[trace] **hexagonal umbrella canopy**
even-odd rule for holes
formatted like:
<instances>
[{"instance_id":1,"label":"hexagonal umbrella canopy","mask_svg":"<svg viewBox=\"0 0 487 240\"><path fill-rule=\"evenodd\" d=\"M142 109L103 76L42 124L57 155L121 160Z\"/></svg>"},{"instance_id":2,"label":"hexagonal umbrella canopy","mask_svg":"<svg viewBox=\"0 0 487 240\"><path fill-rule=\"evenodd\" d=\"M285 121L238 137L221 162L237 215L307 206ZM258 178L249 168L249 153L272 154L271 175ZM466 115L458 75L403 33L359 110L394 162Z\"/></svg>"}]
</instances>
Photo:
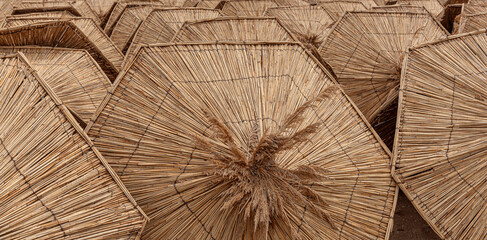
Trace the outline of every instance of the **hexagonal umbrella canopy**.
<instances>
[{"instance_id":1,"label":"hexagonal umbrella canopy","mask_svg":"<svg viewBox=\"0 0 487 240\"><path fill-rule=\"evenodd\" d=\"M111 86L111 83L97 63L93 59L86 50L56 48L46 47L0 47L0 54L4 56L13 54L18 52L22 52L32 67L37 73L53 90L75 117L82 121L81 124L87 123L95 112Z\"/></svg>"},{"instance_id":2,"label":"hexagonal umbrella canopy","mask_svg":"<svg viewBox=\"0 0 487 240\"><path fill-rule=\"evenodd\" d=\"M28 64L26 59L19 55L0 58L0 187L0 235L6 239L93 239L102 237L116 239L135 239L139 237L146 222L147 218L120 180L116 174L80 127L68 110L49 87Z\"/></svg>"},{"instance_id":3,"label":"hexagonal umbrella canopy","mask_svg":"<svg viewBox=\"0 0 487 240\"><path fill-rule=\"evenodd\" d=\"M483 29L487 27L487 12L483 13L473 14L465 14L460 17L458 22L457 29L454 30L454 33L466 33L475 31Z\"/></svg>"},{"instance_id":4,"label":"hexagonal umbrella canopy","mask_svg":"<svg viewBox=\"0 0 487 240\"><path fill-rule=\"evenodd\" d=\"M137 48L141 45L164 43L169 43L180 28L186 21L190 21L220 17L221 13L219 10L202 8L155 8L151 12L139 27L126 53L124 66L130 63L134 55Z\"/></svg>"},{"instance_id":5,"label":"hexagonal umbrella canopy","mask_svg":"<svg viewBox=\"0 0 487 240\"><path fill-rule=\"evenodd\" d=\"M417 6L421 6L425 7L435 18L438 14L440 14L443 9L443 7L442 3L438 0L395 0L394 2L397 4L407 4Z\"/></svg>"},{"instance_id":6,"label":"hexagonal umbrella canopy","mask_svg":"<svg viewBox=\"0 0 487 240\"><path fill-rule=\"evenodd\" d=\"M422 43L442 38L447 36L447 31L428 13L394 12L348 12L336 23L325 41L318 51L324 60L330 65L347 94L351 97L366 117L378 129L383 128L384 132L378 132L384 140L388 140L387 144L391 148L395 127L394 110L397 106L395 102L398 95L399 79L404 55L408 48ZM387 111L392 118L387 117L380 117ZM385 123L388 127L384 128Z\"/></svg>"},{"instance_id":7,"label":"hexagonal umbrella canopy","mask_svg":"<svg viewBox=\"0 0 487 240\"><path fill-rule=\"evenodd\" d=\"M418 210L440 237L447 239L483 239L487 238L486 222L487 216L486 209L487 203L485 194L487 186L485 179L487 169L485 160L487 156L485 148L487 105L486 73L487 69L487 43L486 30L456 36L412 49L408 54L401 83L401 92L399 100L398 128L394 153L394 176L403 190Z\"/></svg>"},{"instance_id":8,"label":"hexagonal umbrella canopy","mask_svg":"<svg viewBox=\"0 0 487 240\"><path fill-rule=\"evenodd\" d=\"M285 239L291 237L313 239L388 239L397 188L390 175L390 161L389 152L359 111L329 74L303 46L297 43L255 43L219 42L196 44L178 44L142 47L132 63L116 82L111 95L107 97L86 129L90 136L141 206L152 217L143 235L143 239Z\"/></svg>"},{"instance_id":9,"label":"hexagonal umbrella canopy","mask_svg":"<svg viewBox=\"0 0 487 240\"><path fill-rule=\"evenodd\" d=\"M318 5L323 7L330 17L335 21L337 21L345 12L358 11L364 11L368 10L364 4L362 3L364 2L356 1L346 1L341 0L343 1L328 1L320 2Z\"/></svg>"},{"instance_id":10,"label":"hexagonal umbrella canopy","mask_svg":"<svg viewBox=\"0 0 487 240\"><path fill-rule=\"evenodd\" d=\"M63 10L61 11L56 11L40 12L28 13L24 14L12 15L7 16L6 19L9 18L71 18L78 17L71 12L69 11Z\"/></svg>"},{"instance_id":11,"label":"hexagonal umbrella canopy","mask_svg":"<svg viewBox=\"0 0 487 240\"><path fill-rule=\"evenodd\" d=\"M223 4L224 0L201 0L197 3L196 7L209 8L217 8Z\"/></svg>"},{"instance_id":12,"label":"hexagonal umbrella canopy","mask_svg":"<svg viewBox=\"0 0 487 240\"><path fill-rule=\"evenodd\" d=\"M302 42L317 47L321 45L334 21L330 15L320 6L292 6L284 7L267 8L266 15L269 16L274 16Z\"/></svg>"},{"instance_id":13,"label":"hexagonal umbrella canopy","mask_svg":"<svg viewBox=\"0 0 487 240\"><path fill-rule=\"evenodd\" d=\"M0 29L0 46L27 46L31 45L38 46L83 49L87 50L90 54L98 63L110 80L114 81L118 73L119 69L123 61L123 57L118 49L113 44L109 38L89 19L85 18L78 19L51 21L52 20L36 22L36 19L25 18L18 21L12 21L6 24L21 24L29 22L35 22L35 23ZM91 35L88 38L87 34Z\"/></svg>"},{"instance_id":14,"label":"hexagonal umbrella canopy","mask_svg":"<svg viewBox=\"0 0 487 240\"><path fill-rule=\"evenodd\" d=\"M112 35L113 29L120 19L120 18L124 13L127 10L134 7L146 6L159 7L167 6L163 2L155 0L149 1L150 0L147 0L143 1L121 1L117 2L110 14L107 18L107 21L104 26L104 30L110 37L111 33Z\"/></svg>"},{"instance_id":15,"label":"hexagonal umbrella canopy","mask_svg":"<svg viewBox=\"0 0 487 240\"><path fill-rule=\"evenodd\" d=\"M223 14L227 16L252 16L256 17L259 16L263 16L265 12L268 8L276 7L279 5L275 1L271 0L234 0L230 1L226 1L222 9Z\"/></svg>"},{"instance_id":16,"label":"hexagonal umbrella canopy","mask_svg":"<svg viewBox=\"0 0 487 240\"><path fill-rule=\"evenodd\" d=\"M239 42L246 41L274 41L291 42L296 41L289 31L283 27L277 19L269 17L224 17L212 19L190 22L186 22L181 28L171 42L203 42L226 41L235 41Z\"/></svg>"}]
</instances>

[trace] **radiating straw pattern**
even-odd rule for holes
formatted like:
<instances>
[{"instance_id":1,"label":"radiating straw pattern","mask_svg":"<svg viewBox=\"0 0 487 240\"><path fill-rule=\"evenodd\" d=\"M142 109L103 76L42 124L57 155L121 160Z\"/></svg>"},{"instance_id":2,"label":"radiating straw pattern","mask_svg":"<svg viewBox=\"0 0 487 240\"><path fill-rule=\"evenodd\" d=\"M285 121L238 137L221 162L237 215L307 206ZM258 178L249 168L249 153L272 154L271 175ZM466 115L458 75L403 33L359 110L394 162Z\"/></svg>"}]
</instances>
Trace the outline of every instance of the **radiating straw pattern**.
<instances>
[{"instance_id":1,"label":"radiating straw pattern","mask_svg":"<svg viewBox=\"0 0 487 240\"><path fill-rule=\"evenodd\" d=\"M226 1L222 9L223 14L229 16L253 16L255 17L264 15L265 11L269 8L279 6L274 1L270 0L235 0L231 1Z\"/></svg>"},{"instance_id":2,"label":"radiating straw pattern","mask_svg":"<svg viewBox=\"0 0 487 240\"><path fill-rule=\"evenodd\" d=\"M141 45L164 43L169 43L183 24L183 22L215 18L221 16L221 14L219 10L201 8L164 8L162 9L154 9L140 26L137 31L133 39L129 48L126 53L124 66L130 63L135 54L136 49Z\"/></svg>"},{"instance_id":3,"label":"radiating straw pattern","mask_svg":"<svg viewBox=\"0 0 487 240\"><path fill-rule=\"evenodd\" d=\"M88 137L79 126L67 109L48 86L28 65L22 56L0 57L0 165L0 231L1 239L109 239L136 239L141 233L147 219L118 177L98 151Z\"/></svg>"},{"instance_id":4,"label":"radiating straw pattern","mask_svg":"<svg viewBox=\"0 0 487 240\"><path fill-rule=\"evenodd\" d=\"M373 122L376 117L397 99L400 74L403 60L406 50L410 47L426 42L442 38L447 36L446 30L429 14L402 12L351 12L345 14L334 26L327 38L319 50L320 55L332 68L343 88L354 101L369 121ZM393 132L379 133L384 138Z\"/></svg>"},{"instance_id":5,"label":"radiating straw pattern","mask_svg":"<svg viewBox=\"0 0 487 240\"><path fill-rule=\"evenodd\" d=\"M459 27L456 33L466 33L475 31L487 28L487 10L486 13L474 14L469 14L461 16L461 19L458 25Z\"/></svg>"},{"instance_id":6,"label":"radiating straw pattern","mask_svg":"<svg viewBox=\"0 0 487 240\"><path fill-rule=\"evenodd\" d=\"M41 47L0 47L0 53L3 55L10 55L19 51L23 53L28 60L31 66L39 75L49 85L64 104L78 117L86 123L93 115L111 86L110 81L99 66L91 57L87 51L81 50Z\"/></svg>"},{"instance_id":7,"label":"radiating straw pattern","mask_svg":"<svg viewBox=\"0 0 487 240\"><path fill-rule=\"evenodd\" d=\"M135 7L146 6L161 7L165 6L163 2L157 1L149 1L145 0L147 1L134 1L124 2L122 1L117 3L111 13L104 28L104 29L107 34L107 35L111 36L113 29L117 23L124 12L128 9Z\"/></svg>"},{"instance_id":8,"label":"radiating straw pattern","mask_svg":"<svg viewBox=\"0 0 487 240\"><path fill-rule=\"evenodd\" d=\"M325 2L319 3L319 6L322 6L323 8L333 20L333 21L337 21L345 12L360 11L366 11L367 9L363 3L362 2L354 1L328 1L330 2Z\"/></svg>"},{"instance_id":9,"label":"radiating straw pattern","mask_svg":"<svg viewBox=\"0 0 487 240\"><path fill-rule=\"evenodd\" d=\"M101 28L94 23L92 19L88 18L72 18L68 19L61 19L63 21L72 23L102 52L105 58L111 62L116 69L116 70L120 70L124 59L123 55ZM6 27L8 28L32 24L42 22L46 22L59 21L60 19L56 18L25 18L16 17L12 18L6 18Z\"/></svg>"},{"instance_id":10,"label":"radiating straw pattern","mask_svg":"<svg viewBox=\"0 0 487 240\"><path fill-rule=\"evenodd\" d=\"M485 144L487 107L486 103L487 97L487 43L486 30L463 35L419 47L410 51L401 80L401 89L394 159L395 165L394 176L408 197L441 238L448 239L487 239L487 224L487 183L485 179L487 168Z\"/></svg>"},{"instance_id":11,"label":"radiating straw pattern","mask_svg":"<svg viewBox=\"0 0 487 240\"><path fill-rule=\"evenodd\" d=\"M333 22L333 20L327 12L320 6L293 6L289 7L282 7L270 8L266 11L266 15L276 17L288 29L302 42L308 44L318 47L321 45L329 30Z\"/></svg>"},{"instance_id":12,"label":"radiating straw pattern","mask_svg":"<svg viewBox=\"0 0 487 240\"><path fill-rule=\"evenodd\" d=\"M281 209L269 216L277 218L268 224L267 239L287 239L293 235L303 239L387 239L392 226L392 218L396 187L391 177L390 153L359 111L331 77L301 45L296 43L220 43L185 44L142 47L134 61L121 75L86 130L138 202L151 218L142 239L266 239L254 232L254 217L268 212L265 207ZM302 182L303 178L295 178L308 189L303 194L311 201L322 199L324 205L306 205L298 199L299 194L288 197L294 190L286 186L287 176L299 169L309 169L308 173L318 178ZM246 176L257 181L252 183L240 182L234 188L230 178L240 169L242 174L249 173L242 158L263 157L262 162L270 164L256 170L269 177L262 178L253 174ZM250 202L258 201L265 205L247 205L241 199L247 199L250 193L257 197ZM326 211L334 228L323 215L317 213L317 207ZM262 199L261 190L277 199ZM282 178L275 179L274 171L282 172ZM226 164L228 159L237 164L234 168ZM300 141L289 137L304 135ZM276 145L266 145L272 138ZM247 186L242 193L239 186ZM250 210L257 206L261 211ZM247 211L252 219L244 216Z\"/></svg>"},{"instance_id":13,"label":"radiating straw pattern","mask_svg":"<svg viewBox=\"0 0 487 240\"><path fill-rule=\"evenodd\" d=\"M192 22L186 22L181 28L175 36L172 42L200 42L223 41L247 41L273 41L292 42L296 41L288 30L283 27L279 21L274 18L264 17L223 17L210 20L203 20Z\"/></svg>"},{"instance_id":14,"label":"radiating straw pattern","mask_svg":"<svg viewBox=\"0 0 487 240\"><path fill-rule=\"evenodd\" d=\"M196 7L205 8L210 8L214 9L221 5L223 1L221 0L202 0L197 3Z\"/></svg>"}]
</instances>

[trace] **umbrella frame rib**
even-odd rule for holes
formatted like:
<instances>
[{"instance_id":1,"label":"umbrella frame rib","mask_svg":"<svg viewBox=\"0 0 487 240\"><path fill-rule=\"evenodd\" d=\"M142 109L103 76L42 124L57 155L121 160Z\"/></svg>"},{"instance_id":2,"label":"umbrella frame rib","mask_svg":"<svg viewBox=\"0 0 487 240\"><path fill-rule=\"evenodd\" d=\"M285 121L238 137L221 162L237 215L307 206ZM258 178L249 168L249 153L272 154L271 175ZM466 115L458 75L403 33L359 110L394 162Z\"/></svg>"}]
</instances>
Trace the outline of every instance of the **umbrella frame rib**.
<instances>
[{"instance_id":1,"label":"umbrella frame rib","mask_svg":"<svg viewBox=\"0 0 487 240\"><path fill-rule=\"evenodd\" d=\"M487 29L461 34L456 35L442 39L418 45L418 46L409 49L406 53L402 66L399 95L398 108L397 118L396 125L396 129L400 128L401 122L401 117L403 110L403 105L404 95L403 90L405 86L405 75L407 67L407 63L411 52L424 47L438 44L455 39L462 38L462 37L480 34L487 34ZM446 239L446 237L438 227L431 222L424 211L413 201L414 199L409 192L406 187L404 182L402 182L398 174L395 173L396 169L396 163L398 159L398 153L399 131L395 131L394 144L392 155L392 166L391 173L393 178L398 186L404 193L410 201L414 207L421 216L441 239Z\"/></svg>"},{"instance_id":2,"label":"umbrella frame rib","mask_svg":"<svg viewBox=\"0 0 487 240\"><path fill-rule=\"evenodd\" d=\"M88 136L78 124L78 123L70 111L57 96L48 84L41 78L39 76L35 70L31 67L29 62L25 56L21 51L16 54L4 56L4 58L13 57L18 57L18 59L26 65L29 66L28 71L36 78L40 85L46 92L58 108L63 115L85 142L86 142L90 149L100 161L117 185L122 191L127 198L133 205L141 214L145 220L144 226L147 221L149 221L149 218L140 207L136 202L122 182L118 176L98 150ZM142 229L139 234L140 235L142 233Z\"/></svg>"}]
</instances>

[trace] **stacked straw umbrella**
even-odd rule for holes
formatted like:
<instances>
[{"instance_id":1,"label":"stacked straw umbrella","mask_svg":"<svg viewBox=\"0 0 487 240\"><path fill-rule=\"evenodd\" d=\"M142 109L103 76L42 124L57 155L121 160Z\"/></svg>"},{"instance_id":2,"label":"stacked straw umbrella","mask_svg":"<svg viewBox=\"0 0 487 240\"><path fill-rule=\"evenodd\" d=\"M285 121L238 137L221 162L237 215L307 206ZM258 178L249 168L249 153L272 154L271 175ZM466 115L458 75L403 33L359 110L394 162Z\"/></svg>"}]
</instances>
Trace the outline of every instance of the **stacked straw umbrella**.
<instances>
[{"instance_id":1,"label":"stacked straw umbrella","mask_svg":"<svg viewBox=\"0 0 487 240\"><path fill-rule=\"evenodd\" d=\"M131 42L125 54L125 59L124 66L128 65L134 56L138 47L144 45L162 43L169 43L180 28L186 21L191 21L203 19L214 18L222 16L220 10L201 8L154 8L140 25Z\"/></svg>"},{"instance_id":2,"label":"stacked straw umbrella","mask_svg":"<svg viewBox=\"0 0 487 240\"><path fill-rule=\"evenodd\" d=\"M162 7L166 6L163 2L159 1L149 1L145 0L147 1L121 1L116 3L106 21L103 26L104 30L107 35L111 36L112 33L115 26L120 20L121 16L127 11L132 8L137 7L145 6L152 7Z\"/></svg>"},{"instance_id":3,"label":"stacked straw umbrella","mask_svg":"<svg viewBox=\"0 0 487 240\"><path fill-rule=\"evenodd\" d=\"M297 43L269 42L210 42L144 46L140 48L134 60L122 73L85 130L143 209L151 219L142 235L143 239L289 239L387 239L390 233L397 188L392 178L389 151L360 112L330 75L303 46Z\"/></svg>"},{"instance_id":4,"label":"stacked straw umbrella","mask_svg":"<svg viewBox=\"0 0 487 240\"><path fill-rule=\"evenodd\" d=\"M220 18L210 19L188 22L184 23L180 30L175 35L171 42L203 42L226 41L248 42L257 41L292 42L297 41L294 37L277 19L269 17L222 17Z\"/></svg>"},{"instance_id":5,"label":"stacked straw umbrella","mask_svg":"<svg viewBox=\"0 0 487 240\"><path fill-rule=\"evenodd\" d=\"M0 47L0 54L6 56L14 54L21 51L32 67L37 73L51 88L76 118L82 127L87 123L95 112L111 86L111 82L106 76L103 71L93 59L86 50L28 46L30 47Z\"/></svg>"},{"instance_id":6,"label":"stacked straw umbrella","mask_svg":"<svg viewBox=\"0 0 487 240\"><path fill-rule=\"evenodd\" d=\"M65 106L46 82L39 77L34 69L30 67L27 59L21 54L0 57L0 162L1 166L0 171L0 236L4 239L95 239L100 238L123 239L138 239L148 219L112 169Z\"/></svg>"},{"instance_id":7,"label":"stacked straw umbrella","mask_svg":"<svg viewBox=\"0 0 487 240\"><path fill-rule=\"evenodd\" d=\"M334 21L337 21L345 12L360 11L364 11L368 10L366 6L361 2L355 1L350 1L343 0L339 1L327 1L319 3L319 6L322 6L323 8Z\"/></svg>"},{"instance_id":8,"label":"stacked straw umbrella","mask_svg":"<svg viewBox=\"0 0 487 240\"><path fill-rule=\"evenodd\" d=\"M401 82L398 119L394 153L394 177L409 198L424 218L442 239L487 239L487 231L485 227L487 219L486 182L486 161L485 140L487 108L486 74L487 70L487 44L486 29L476 32L459 35L413 48L406 57Z\"/></svg>"},{"instance_id":9,"label":"stacked straw umbrella","mask_svg":"<svg viewBox=\"0 0 487 240\"><path fill-rule=\"evenodd\" d=\"M98 26L92 24L92 20L84 17L79 19L48 21L42 21L38 22L34 19L22 19L21 22L27 21L33 23L0 29L0 46L25 46L32 45L50 47L55 47L79 49L86 49L97 62L111 81L115 80L123 61L123 56L120 51L116 48L108 37L100 30ZM90 34L89 38L84 32ZM16 21L12 21L15 26Z\"/></svg>"},{"instance_id":10,"label":"stacked straw umbrella","mask_svg":"<svg viewBox=\"0 0 487 240\"><path fill-rule=\"evenodd\" d=\"M324 60L330 65L337 77L337 80L361 110L368 120L376 129L388 146L392 148L395 126L395 112L397 108L397 101L399 81L403 59L408 48L426 42L446 37L448 33L429 13L395 12L369 12L348 12L335 24L324 42L318 51Z\"/></svg>"},{"instance_id":11,"label":"stacked straw umbrella","mask_svg":"<svg viewBox=\"0 0 487 240\"><path fill-rule=\"evenodd\" d=\"M487 19L487 5L483 6L480 6L468 4L453 4L445 7L442 13L437 17L447 29L454 34L466 33L482 29L486 27Z\"/></svg>"}]
</instances>

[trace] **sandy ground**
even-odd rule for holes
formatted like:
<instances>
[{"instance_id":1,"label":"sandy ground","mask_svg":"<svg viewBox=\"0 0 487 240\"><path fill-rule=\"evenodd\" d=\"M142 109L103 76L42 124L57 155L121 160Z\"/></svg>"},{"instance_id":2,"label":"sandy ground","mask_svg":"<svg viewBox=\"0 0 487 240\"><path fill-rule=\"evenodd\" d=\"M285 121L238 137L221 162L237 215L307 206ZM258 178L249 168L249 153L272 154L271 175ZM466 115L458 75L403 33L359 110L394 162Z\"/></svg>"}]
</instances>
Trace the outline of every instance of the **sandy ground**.
<instances>
[{"instance_id":1,"label":"sandy ground","mask_svg":"<svg viewBox=\"0 0 487 240\"><path fill-rule=\"evenodd\" d=\"M429 226L422 218L401 190L400 192L394 219L394 224L392 234L390 240L438 240L440 239Z\"/></svg>"}]
</instances>

